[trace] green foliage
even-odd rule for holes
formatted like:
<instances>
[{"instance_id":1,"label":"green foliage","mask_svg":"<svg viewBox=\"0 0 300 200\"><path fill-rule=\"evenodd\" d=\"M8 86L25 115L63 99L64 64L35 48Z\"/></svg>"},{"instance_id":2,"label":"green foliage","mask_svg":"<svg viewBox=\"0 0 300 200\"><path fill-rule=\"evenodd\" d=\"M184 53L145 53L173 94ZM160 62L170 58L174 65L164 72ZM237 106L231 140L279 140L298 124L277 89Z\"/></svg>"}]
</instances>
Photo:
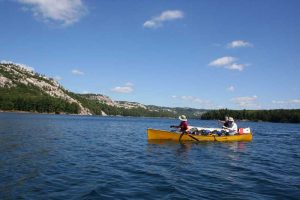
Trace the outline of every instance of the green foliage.
<instances>
[{"instance_id":1,"label":"green foliage","mask_svg":"<svg viewBox=\"0 0 300 200\"><path fill-rule=\"evenodd\" d=\"M201 119L221 119L223 120L225 116L230 116L236 119L242 120L261 121L277 122L290 123L300 123L300 109L291 109L287 110L287 109L265 110L235 110L221 109L219 110L212 110L205 113L201 116Z\"/></svg>"},{"instance_id":2,"label":"green foliage","mask_svg":"<svg viewBox=\"0 0 300 200\"><path fill-rule=\"evenodd\" d=\"M23 85L18 86L12 89L6 88L0 88L0 110L10 110L27 111L31 112L50 113L72 113L76 114L79 113L79 106L75 103L69 103L61 99L52 97L45 94L33 86L31 87L27 87Z\"/></svg>"},{"instance_id":3,"label":"green foliage","mask_svg":"<svg viewBox=\"0 0 300 200\"><path fill-rule=\"evenodd\" d=\"M14 86L10 88L6 87L0 89L0 110L17 110L39 112L50 112L61 113L59 112L75 113L79 113L79 107L76 103L71 104L59 98L52 97L34 85L25 85L19 81L24 78L30 78L39 81L43 81L53 86L52 80L47 78L43 75L36 73L29 72L13 64L0 64L0 74L5 77L11 80ZM129 109L127 108L108 105L106 103L95 100L91 100L89 97L94 94L81 95L70 92L61 87L58 87L67 94L81 103L84 107L89 109L94 115L102 115L103 112L109 115L135 116L148 117L169 117L173 118L178 117L178 115L184 114L189 118L199 118L201 114L198 109L184 108L167 108L155 106L147 106L147 109L141 107L137 107ZM48 89L45 85L44 90Z\"/></svg>"},{"instance_id":4,"label":"green foliage","mask_svg":"<svg viewBox=\"0 0 300 200\"><path fill-rule=\"evenodd\" d=\"M206 111L208 110L189 108L177 108L161 107L152 105L146 106L148 108L138 107L132 108L130 109L122 107L111 106L97 100L93 100L89 98L95 94L87 94L85 95L72 93L59 86L60 89L73 98L79 101L82 105L90 110L94 115L102 115L103 112L109 115L113 115L145 117L163 117L176 118L180 115L185 114L188 118L205 119L224 119L225 116L231 116L237 119L244 120L259 121L282 122L300 123L300 109L288 110L278 109L280 110L230 110L226 109ZM49 113L79 113L80 109L79 105L76 103L70 103L65 100L51 96L39 88L31 84L25 85L19 80L25 78L33 78L36 80L45 82L51 85L54 85L53 80L47 78L43 75L26 71L12 64L0 64L0 75L12 80L13 87L0 87L0 110L12 110ZM14 73L15 71L19 73Z\"/></svg>"},{"instance_id":5,"label":"green foliage","mask_svg":"<svg viewBox=\"0 0 300 200\"><path fill-rule=\"evenodd\" d=\"M70 103L62 99L53 97L49 95L37 87L31 84L25 85L19 81L20 79L25 77L28 78L33 78L39 81L43 81L53 85L52 81L37 73L29 72L13 64L0 64L0 74L5 77L11 80L13 84L13 87L0 87L0 110L8 110L27 111L31 112L52 113L72 113L77 114L80 110L79 105L75 103ZM17 72L19 73L14 73L14 71Z\"/></svg>"},{"instance_id":6,"label":"green foliage","mask_svg":"<svg viewBox=\"0 0 300 200\"><path fill-rule=\"evenodd\" d=\"M88 98L88 95L82 95L73 93L66 91L68 95L77 100L80 101L83 106L89 109L92 113L93 114L97 115L101 115L102 111L107 114L109 115L113 115L118 116L116 115L125 116L148 117L169 117L173 118L178 116L178 114L174 114L174 112L167 111L162 109L157 111L153 111L148 109L145 109L140 107L128 109L121 107L111 106L104 103L102 103L96 100L92 100Z\"/></svg>"}]
</instances>

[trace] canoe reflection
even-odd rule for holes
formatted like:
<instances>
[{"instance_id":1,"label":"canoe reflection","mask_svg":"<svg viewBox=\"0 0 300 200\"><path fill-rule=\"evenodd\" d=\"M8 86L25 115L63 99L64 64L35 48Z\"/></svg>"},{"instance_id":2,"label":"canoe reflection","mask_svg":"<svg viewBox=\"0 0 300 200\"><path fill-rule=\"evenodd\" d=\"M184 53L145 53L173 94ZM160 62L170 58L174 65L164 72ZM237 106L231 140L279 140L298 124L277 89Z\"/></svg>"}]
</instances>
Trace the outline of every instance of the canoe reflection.
<instances>
[{"instance_id":1,"label":"canoe reflection","mask_svg":"<svg viewBox=\"0 0 300 200\"><path fill-rule=\"evenodd\" d=\"M186 141L180 142L169 140L148 140L148 145L155 145L167 147L168 146L180 146L179 151L188 151L194 145L201 147L208 146L221 146L226 148L234 152L240 152L244 151L246 142L225 142L221 143L203 142L198 142Z\"/></svg>"}]
</instances>

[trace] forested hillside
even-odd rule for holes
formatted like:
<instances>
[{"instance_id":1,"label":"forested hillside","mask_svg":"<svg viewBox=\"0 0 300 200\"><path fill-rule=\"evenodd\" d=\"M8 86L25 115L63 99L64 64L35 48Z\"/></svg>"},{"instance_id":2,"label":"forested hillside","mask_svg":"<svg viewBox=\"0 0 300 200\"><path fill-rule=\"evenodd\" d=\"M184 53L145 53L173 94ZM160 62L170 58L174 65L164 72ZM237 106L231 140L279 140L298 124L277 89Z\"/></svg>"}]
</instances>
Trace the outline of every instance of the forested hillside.
<instances>
[{"instance_id":1,"label":"forested hillside","mask_svg":"<svg viewBox=\"0 0 300 200\"><path fill-rule=\"evenodd\" d=\"M277 110L231 110L225 109L208 111L203 109L185 108L177 108L163 107L152 105L145 105L136 102L118 101L114 101L107 96L100 94L76 94L67 90L57 82L52 79L37 73L20 65L12 63L0 63L0 110L15 111L23 111L45 113L54 113L59 114L64 113L71 114L94 115L111 115L149 117L165 117L176 118L180 115L185 114L188 118L201 119L222 119L226 116L231 116L236 119L243 120L259 121L282 122L300 123L300 109L288 110L279 109Z\"/></svg>"},{"instance_id":2,"label":"forested hillside","mask_svg":"<svg viewBox=\"0 0 300 200\"><path fill-rule=\"evenodd\" d=\"M293 109L287 110L283 109L269 110L235 110L222 109L218 110L212 110L205 113L201 116L201 119L221 119L223 120L225 116L230 116L236 119L242 120L259 121L280 122L300 123L300 109Z\"/></svg>"},{"instance_id":3,"label":"forested hillside","mask_svg":"<svg viewBox=\"0 0 300 200\"><path fill-rule=\"evenodd\" d=\"M0 63L0 110L15 111L22 111L46 113L54 113L58 114L63 113L89 115L110 115L133 116L156 117L178 117L178 115L184 114L191 118L199 118L203 112L203 110L188 108L171 108L155 106L149 106L134 102L120 101L114 101L107 96L100 94L76 94L67 90L53 79L35 72L21 65L12 63Z\"/></svg>"},{"instance_id":4,"label":"forested hillside","mask_svg":"<svg viewBox=\"0 0 300 200\"><path fill-rule=\"evenodd\" d=\"M19 66L11 64L0 64L0 110L15 110L36 112L57 113L73 113L78 114L80 111L80 104L76 100L64 95L64 89L58 85L55 81L47 78L41 75L25 69Z\"/></svg>"}]
</instances>

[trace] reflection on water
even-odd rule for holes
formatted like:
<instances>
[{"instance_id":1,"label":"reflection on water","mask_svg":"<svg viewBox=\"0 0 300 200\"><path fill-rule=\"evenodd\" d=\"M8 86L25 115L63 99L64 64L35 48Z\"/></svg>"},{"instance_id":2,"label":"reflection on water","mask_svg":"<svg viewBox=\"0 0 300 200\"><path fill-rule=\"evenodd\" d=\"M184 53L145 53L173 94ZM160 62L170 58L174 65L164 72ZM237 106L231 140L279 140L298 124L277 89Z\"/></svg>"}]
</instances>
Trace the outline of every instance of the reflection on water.
<instances>
[{"instance_id":1,"label":"reflection on water","mask_svg":"<svg viewBox=\"0 0 300 200\"><path fill-rule=\"evenodd\" d=\"M299 146L300 126L295 124L280 124L241 122L240 126L253 128L255 134L252 142L196 142L148 141L146 132L147 128L165 129L171 124L178 123L176 119L161 119L143 118L43 115L19 114L0 113L0 199L138 199L297 199L300 195L300 171L300 150ZM196 126L211 127L215 126L215 121L204 121L190 120L190 124Z\"/></svg>"},{"instance_id":2,"label":"reflection on water","mask_svg":"<svg viewBox=\"0 0 300 200\"><path fill-rule=\"evenodd\" d=\"M180 155L187 154L191 148L193 144L191 143L180 143L179 148L177 150L177 155Z\"/></svg>"},{"instance_id":3,"label":"reflection on water","mask_svg":"<svg viewBox=\"0 0 300 200\"><path fill-rule=\"evenodd\" d=\"M180 148L178 149L187 149L182 151L184 151L188 150L194 145L199 145L201 149L201 146L211 145L213 143L219 143L220 145L220 142L205 142L187 141L179 141L181 142L170 140L148 140L148 145L150 146L152 145L167 146L172 144L178 146L178 144L180 144L179 146ZM246 143L250 143L248 142L221 142L222 145L227 148L233 151L234 152L243 152Z\"/></svg>"},{"instance_id":4,"label":"reflection on water","mask_svg":"<svg viewBox=\"0 0 300 200\"><path fill-rule=\"evenodd\" d=\"M226 146L229 146L227 147L235 152L242 152L244 150L245 146L245 142L228 142L223 144Z\"/></svg>"}]
</instances>

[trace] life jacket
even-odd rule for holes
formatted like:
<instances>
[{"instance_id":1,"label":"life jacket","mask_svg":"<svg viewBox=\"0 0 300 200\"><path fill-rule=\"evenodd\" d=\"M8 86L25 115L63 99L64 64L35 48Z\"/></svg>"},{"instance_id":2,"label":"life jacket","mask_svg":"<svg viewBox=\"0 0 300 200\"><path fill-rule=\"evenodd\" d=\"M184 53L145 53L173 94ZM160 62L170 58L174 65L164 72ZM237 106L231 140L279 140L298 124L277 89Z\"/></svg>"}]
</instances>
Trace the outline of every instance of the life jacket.
<instances>
[{"instance_id":1,"label":"life jacket","mask_svg":"<svg viewBox=\"0 0 300 200\"><path fill-rule=\"evenodd\" d=\"M180 126L179 124L181 131L187 131L188 129L188 125L187 121L181 121Z\"/></svg>"}]
</instances>

